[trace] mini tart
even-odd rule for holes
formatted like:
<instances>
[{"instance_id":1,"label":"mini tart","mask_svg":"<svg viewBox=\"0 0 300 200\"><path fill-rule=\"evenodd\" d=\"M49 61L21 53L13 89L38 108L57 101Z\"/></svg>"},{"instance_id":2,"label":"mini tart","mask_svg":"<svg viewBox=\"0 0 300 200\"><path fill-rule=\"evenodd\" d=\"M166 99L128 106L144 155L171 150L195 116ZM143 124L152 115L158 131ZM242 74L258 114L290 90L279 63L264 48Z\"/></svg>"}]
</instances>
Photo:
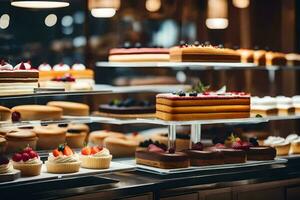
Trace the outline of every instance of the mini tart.
<instances>
[{"instance_id":1,"label":"mini tart","mask_svg":"<svg viewBox=\"0 0 300 200\"><path fill-rule=\"evenodd\" d=\"M66 129L55 126L42 126L38 127L33 128L33 132L37 135L38 139L37 144L37 149L45 150L46 149L51 149L56 148L59 144L63 144L65 142L66 136Z\"/></svg>"},{"instance_id":2,"label":"mini tart","mask_svg":"<svg viewBox=\"0 0 300 200\"><path fill-rule=\"evenodd\" d=\"M112 155L99 156L99 157L91 155L80 155L81 165L81 167L91 169L106 169L110 167L110 163L112 159Z\"/></svg>"},{"instance_id":3,"label":"mini tart","mask_svg":"<svg viewBox=\"0 0 300 200\"><path fill-rule=\"evenodd\" d=\"M104 145L110 152L114 157L130 157L135 155L135 152L139 144L139 142L131 140L126 139L126 138L108 137L104 139Z\"/></svg>"},{"instance_id":4,"label":"mini tart","mask_svg":"<svg viewBox=\"0 0 300 200\"><path fill-rule=\"evenodd\" d=\"M24 130L18 129L20 130L10 132L6 134L7 146L7 152L16 152L28 146L28 145L33 149L35 150L36 149L37 139L39 138L37 138L35 133L29 130Z\"/></svg>"},{"instance_id":5,"label":"mini tart","mask_svg":"<svg viewBox=\"0 0 300 200\"><path fill-rule=\"evenodd\" d=\"M300 154L300 140L295 140L297 141L293 141L291 142L290 151L289 153L292 154Z\"/></svg>"},{"instance_id":6,"label":"mini tart","mask_svg":"<svg viewBox=\"0 0 300 200\"><path fill-rule=\"evenodd\" d=\"M48 173L54 173L58 174L65 173L75 173L79 171L81 163L80 161L67 163L57 163L46 161L45 162L45 163L47 170Z\"/></svg>"},{"instance_id":7,"label":"mini tart","mask_svg":"<svg viewBox=\"0 0 300 200\"><path fill-rule=\"evenodd\" d=\"M11 119L11 110L8 108L1 106L0 107L0 121L7 121Z\"/></svg>"},{"instance_id":8,"label":"mini tart","mask_svg":"<svg viewBox=\"0 0 300 200\"><path fill-rule=\"evenodd\" d=\"M104 139L111 136L111 137L120 138L125 138L125 135L121 133L117 132L115 132L104 130L100 130L98 131L94 131L89 134L88 142L94 145L98 145L103 146L104 142Z\"/></svg>"},{"instance_id":9,"label":"mini tart","mask_svg":"<svg viewBox=\"0 0 300 200\"><path fill-rule=\"evenodd\" d=\"M17 169L21 171L21 176L36 176L40 175L42 166L42 161L38 162L40 163L29 164L18 162L11 161L13 162L13 165L14 169Z\"/></svg>"},{"instance_id":10,"label":"mini tart","mask_svg":"<svg viewBox=\"0 0 300 200\"><path fill-rule=\"evenodd\" d=\"M22 106L17 106L12 108L12 111L15 112L19 112L21 115L21 120L57 120L61 119L61 118L63 111L61 108L51 106L39 105L20 105Z\"/></svg>"},{"instance_id":11,"label":"mini tart","mask_svg":"<svg viewBox=\"0 0 300 200\"><path fill-rule=\"evenodd\" d=\"M7 144L7 140L4 138L5 137L0 135L0 154L2 154L6 152Z\"/></svg>"},{"instance_id":12,"label":"mini tart","mask_svg":"<svg viewBox=\"0 0 300 200\"><path fill-rule=\"evenodd\" d=\"M81 131L77 132L67 132L66 135L66 143L72 148L82 148L84 146L87 135L87 132Z\"/></svg>"},{"instance_id":13,"label":"mini tart","mask_svg":"<svg viewBox=\"0 0 300 200\"><path fill-rule=\"evenodd\" d=\"M73 102L61 101L51 101L46 104L49 106L53 106L58 107L62 109L63 109L63 115L78 116L88 116L89 114L89 106L85 104Z\"/></svg>"},{"instance_id":14,"label":"mini tart","mask_svg":"<svg viewBox=\"0 0 300 200\"><path fill-rule=\"evenodd\" d=\"M281 143L283 144L270 145L276 149L276 152L277 156L285 156L289 154L291 143Z\"/></svg>"}]
</instances>

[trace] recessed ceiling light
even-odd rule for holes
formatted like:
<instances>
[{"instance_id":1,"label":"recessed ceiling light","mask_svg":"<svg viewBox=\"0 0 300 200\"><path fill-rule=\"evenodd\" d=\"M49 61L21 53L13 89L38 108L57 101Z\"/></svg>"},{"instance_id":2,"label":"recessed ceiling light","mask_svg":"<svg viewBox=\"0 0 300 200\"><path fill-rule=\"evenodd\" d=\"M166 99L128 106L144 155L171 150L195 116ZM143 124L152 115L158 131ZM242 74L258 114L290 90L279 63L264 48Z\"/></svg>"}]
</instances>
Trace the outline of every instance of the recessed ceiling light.
<instances>
[{"instance_id":1,"label":"recessed ceiling light","mask_svg":"<svg viewBox=\"0 0 300 200\"><path fill-rule=\"evenodd\" d=\"M11 5L16 7L27 8L45 9L48 8L57 8L66 7L70 5L69 1L67 0L11 0Z\"/></svg>"},{"instance_id":2,"label":"recessed ceiling light","mask_svg":"<svg viewBox=\"0 0 300 200\"><path fill-rule=\"evenodd\" d=\"M92 16L98 18L108 18L112 17L116 14L116 10L113 8L94 8L96 9L92 9L91 12Z\"/></svg>"}]
</instances>

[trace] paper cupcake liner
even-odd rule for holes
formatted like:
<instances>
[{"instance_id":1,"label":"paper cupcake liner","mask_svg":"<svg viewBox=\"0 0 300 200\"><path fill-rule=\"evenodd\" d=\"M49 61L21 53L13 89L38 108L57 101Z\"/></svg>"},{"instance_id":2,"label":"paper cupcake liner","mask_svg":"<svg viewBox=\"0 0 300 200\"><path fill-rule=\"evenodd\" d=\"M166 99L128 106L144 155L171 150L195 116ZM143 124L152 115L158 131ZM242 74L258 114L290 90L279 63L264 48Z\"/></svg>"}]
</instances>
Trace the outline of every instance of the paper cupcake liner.
<instances>
[{"instance_id":1,"label":"paper cupcake liner","mask_svg":"<svg viewBox=\"0 0 300 200\"><path fill-rule=\"evenodd\" d=\"M103 157L95 157L85 156L81 156L80 159L82 163L81 162L81 167L91 169L106 169L110 167L110 163L112 159L112 157L110 154L109 156Z\"/></svg>"},{"instance_id":2,"label":"paper cupcake liner","mask_svg":"<svg viewBox=\"0 0 300 200\"><path fill-rule=\"evenodd\" d=\"M21 176L36 176L40 175L42 166L42 162L38 164L23 164L13 163L13 168L21 171Z\"/></svg>"},{"instance_id":3,"label":"paper cupcake liner","mask_svg":"<svg viewBox=\"0 0 300 200\"><path fill-rule=\"evenodd\" d=\"M79 171L80 166L81 162L77 161L79 162L65 163L54 163L47 161L44 163L46 164L47 172L50 173L58 173L56 174L65 173L74 173Z\"/></svg>"}]
</instances>

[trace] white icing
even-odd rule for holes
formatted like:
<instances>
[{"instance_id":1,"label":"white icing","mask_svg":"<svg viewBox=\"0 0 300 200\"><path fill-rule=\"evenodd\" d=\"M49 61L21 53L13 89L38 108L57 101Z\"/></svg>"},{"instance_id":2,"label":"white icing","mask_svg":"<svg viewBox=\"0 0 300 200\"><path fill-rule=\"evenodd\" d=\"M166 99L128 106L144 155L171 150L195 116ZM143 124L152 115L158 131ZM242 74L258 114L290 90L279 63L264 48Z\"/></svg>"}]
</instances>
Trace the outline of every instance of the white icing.
<instances>
[{"instance_id":1,"label":"white icing","mask_svg":"<svg viewBox=\"0 0 300 200\"><path fill-rule=\"evenodd\" d=\"M300 95L297 95L292 97L293 105L295 107L300 107Z\"/></svg>"},{"instance_id":2,"label":"white icing","mask_svg":"<svg viewBox=\"0 0 300 200\"><path fill-rule=\"evenodd\" d=\"M46 63L44 63L42 64L38 67L39 72L40 71L51 71L51 69L52 69L50 65Z\"/></svg>"},{"instance_id":3,"label":"white icing","mask_svg":"<svg viewBox=\"0 0 300 200\"><path fill-rule=\"evenodd\" d=\"M12 170L12 168L11 163L7 163L9 164L4 164L0 165L0 174L10 173Z\"/></svg>"},{"instance_id":4,"label":"white icing","mask_svg":"<svg viewBox=\"0 0 300 200\"><path fill-rule=\"evenodd\" d=\"M26 70L30 70L31 69L31 65L29 63L25 62L23 63L24 65ZM14 70L20 70L20 65L21 67L22 63L17 64L14 68Z\"/></svg>"},{"instance_id":5,"label":"white icing","mask_svg":"<svg viewBox=\"0 0 300 200\"><path fill-rule=\"evenodd\" d=\"M79 160L79 158L77 154L75 154L68 156L64 155L55 157L52 153L50 153L48 159L49 162L60 163L65 163L78 162Z\"/></svg>"},{"instance_id":6,"label":"white icing","mask_svg":"<svg viewBox=\"0 0 300 200\"><path fill-rule=\"evenodd\" d=\"M277 108L282 109L288 109L292 107L293 107L293 102L291 98L282 96L278 96L277 98L276 96Z\"/></svg>"},{"instance_id":7,"label":"white icing","mask_svg":"<svg viewBox=\"0 0 300 200\"><path fill-rule=\"evenodd\" d=\"M5 62L5 64L4 65L0 65L0 70L11 70L9 71L13 70L13 66L10 64Z\"/></svg>"},{"instance_id":8,"label":"white icing","mask_svg":"<svg viewBox=\"0 0 300 200\"><path fill-rule=\"evenodd\" d=\"M81 70L85 70L86 68L86 66L80 63L76 63L72 66L72 70L79 70L77 71Z\"/></svg>"},{"instance_id":9,"label":"white icing","mask_svg":"<svg viewBox=\"0 0 300 200\"><path fill-rule=\"evenodd\" d=\"M281 137L269 136L264 142L265 145L272 145L270 146L274 145L277 145L286 143L285 139Z\"/></svg>"},{"instance_id":10,"label":"white icing","mask_svg":"<svg viewBox=\"0 0 300 200\"><path fill-rule=\"evenodd\" d=\"M290 143L295 140L299 139L299 136L296 134L291 134L286 137L286 142L289 142Z\"/></svg>"},{"instance_id":11,"label":"white icing","mask_svg":"<svg viewBox=\"0 0 300 200\"><path fill-rule=\"evenodd\" d=\"M64 64L60 63L62 64L57 64L53 66L53 70L56 71L69 71L70 70L70 66L66 64Z\"/></svg>"}]
</instances>

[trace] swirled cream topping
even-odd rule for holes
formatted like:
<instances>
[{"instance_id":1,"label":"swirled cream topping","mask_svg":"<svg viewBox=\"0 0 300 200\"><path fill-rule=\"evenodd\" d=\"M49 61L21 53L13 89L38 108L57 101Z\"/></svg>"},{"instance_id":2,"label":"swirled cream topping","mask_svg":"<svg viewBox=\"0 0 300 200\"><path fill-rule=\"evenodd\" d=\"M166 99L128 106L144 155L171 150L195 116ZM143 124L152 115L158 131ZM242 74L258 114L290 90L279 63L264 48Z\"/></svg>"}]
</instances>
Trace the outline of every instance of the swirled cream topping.
<instances>
[{"instance_id":1,"label":"swirled cream topping","mask_svg":"<svg viewBox=\"0 0 300 200\"><path fill-rule=\"evenodd\" d=\"M76 70L80 71L81 70L85 70L86 68L86 66L80 63L74 63L76 64L72 65L72 70Z\"/></svg>"},{"instance_id":2,"label":"swirled cream topping","mask_svg":"<svg viewBox=\"0 0 300 200\"><path fill-rule=\"evenodd\" d=\"M60 63L61 64L57 64L53 66L53 70L56 71L66 71L70 70L70 66L66 64Z\"/></svg>"},{"instance_id":3,"label":"swirled cream topping","mask_svg":"<svg viewBox=\"0 0 300 200\"><path fill-rule=\"evenodd\" d=\"M12 171L12 167L11 163L7 163L9 164L4 164L0 165L0 174L10 173Z\"/></svg>"},{"instance_id":4,"label":"swirled cream topping","mask_svg":"<svg viewBox=\"0 0 300 200\"><path fill-rule=\"evenodd\" d=\"M3 61L3 62L0 63L0 70L9 70L9 71L13 70L13 66L8 63Z\"/></svg>"},{"instance_id":5,"label":"swirled cream topping","mask_svg":"<svg viewBox=\"0 0 300 200\"><path fill-rule=\"evenodd\" d=\"M18 64L14 67L14 70L30 70L31 68L31 64L27 62L22 62Z\"/></svg>"},{"instance_id":6,"label":"swirled cream topping","mask_svg":"<svg viewBox=\"0 0 300 200\"><path fill-rule=\"evenodd\" d=\"M290 143L294 141L295 140L299 139L299 136L296 134L291 134L286 137L286 141Z\"/></svg>"},{"instance_id":7,"label":"swirled cream topping","mask_svg":"<svg viewBox=\"0 0 300 200\"><path fill-rule=\"evenodd\" d=\"M46 63L44 63L42 64L38 67L39 72L40 71L51 71L51 69L52 69L50 65Z\"/></svg>"},{"instance_id":8,"label":"swirled cream topping","mask_svg":"<svg viewBox=\"0 0 300 200\"><path fill-rule=\"evenodd\" d=\"M108 149L104 148L103 149L95 154L91 155L93 157L105 157L110 156L110 153Z\"/></svg>"},{"instance_id":9,"label":"swirled cream topping","mask_svg":"<svg viewBox=\"0 0 300 200\"><path fill-rule=\"evenodd\" d=\"M14 164L39 164L43 161L41 161L39 156L38 158L36 157L31 159L30 159L26 161L20 160L22 161L17 162L13 161Z\"/></svg>"},{"instance_id":10,"label":"swirled cream topping","mask_svg":"<svg viewBox=\"0 0 300 200\"><path fill-rule=\"evenodd\" d=\"M65 163L78 162L79 160L79 158L77 154L75 154L68 156L64 155L55 157L52 153L50 153L48 159L49 162L60 163Z\"/></svg>"},{"instance_id":11,"label":"swirled cream topping","mask_svg":"<svg viewBox=\"0 0 300 200\"><path fill-rule=\"evenodd\" d=\"M264 142L265 145L272 146L280 146L285 145L290 143L288 142L283 138L281 137L277 137L271 136L267 138Z\"/></svg>"}]
</instances>

